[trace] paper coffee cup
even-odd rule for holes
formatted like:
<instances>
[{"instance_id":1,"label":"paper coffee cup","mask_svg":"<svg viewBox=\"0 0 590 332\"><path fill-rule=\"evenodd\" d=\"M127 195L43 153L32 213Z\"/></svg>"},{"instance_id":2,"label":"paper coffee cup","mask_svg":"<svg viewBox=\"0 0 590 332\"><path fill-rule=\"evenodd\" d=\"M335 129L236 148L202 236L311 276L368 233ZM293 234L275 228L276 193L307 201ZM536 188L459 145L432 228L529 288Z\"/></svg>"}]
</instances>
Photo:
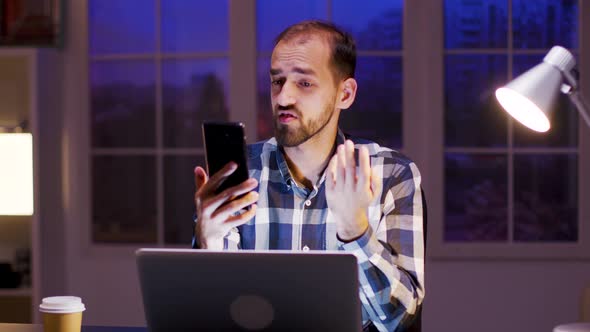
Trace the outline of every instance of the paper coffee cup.
<instances>
[{"instance_id":1,"label":"paper coffee cup","mask_svg":"<svg viewBox=\"0 0 590 332\"><path fill-rule=\"evenodd\" d=\"M81 330L82 312L86 309L80 297L70 296L57 296L53 297L48 297L43 299L39 307L40 312L43 314L43 318L44 332L80 332Z\"/></svg>"}]
</instances>

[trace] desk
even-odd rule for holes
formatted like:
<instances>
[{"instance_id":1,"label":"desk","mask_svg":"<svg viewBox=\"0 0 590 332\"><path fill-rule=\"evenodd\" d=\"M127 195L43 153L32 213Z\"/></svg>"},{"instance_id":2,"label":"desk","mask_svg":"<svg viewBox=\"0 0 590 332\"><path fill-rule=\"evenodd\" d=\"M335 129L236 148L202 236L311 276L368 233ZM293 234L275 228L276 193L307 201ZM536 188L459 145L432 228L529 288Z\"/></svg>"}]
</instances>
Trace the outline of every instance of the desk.
<instances>
[{"instance_id":1,"label":"desk","mask_svg":"<svg viewBox=\"0 0 590 332\"><path fill-rule=\"evenodd\" d=\"M112 327L90 326L82 326L82 332L146 332L148 331L146 327ZM0 331L5 332L43 332L42 325L38 324L14 324L0 323Z\"/></svg>"}]
</instances>

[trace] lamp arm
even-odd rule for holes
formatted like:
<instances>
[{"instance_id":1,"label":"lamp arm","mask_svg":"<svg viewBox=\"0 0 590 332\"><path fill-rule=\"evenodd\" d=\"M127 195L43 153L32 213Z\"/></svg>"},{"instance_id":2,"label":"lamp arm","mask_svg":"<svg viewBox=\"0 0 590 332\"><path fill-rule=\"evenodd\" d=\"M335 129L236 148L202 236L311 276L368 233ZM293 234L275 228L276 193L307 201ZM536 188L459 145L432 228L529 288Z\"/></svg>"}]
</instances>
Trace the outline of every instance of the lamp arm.
<instances>
[{"instance_id":1,"label":"lamp arm","mask_svg":"<svg viewBox=\"0 0 590 332\"><path fill-rule=\"evenodd\" d=\"M579 94L579 90L572 90L568 95L576 107L579 113L586 123L586 124L590 129L590 116L588 112L588 109L583 99Z\"/></svg>"},{"instance_id":2,"label":"lamp arm","mask_svg":"<svg viewBox=\"0 0 590 332\"><path fill-rule=\"evenodd\" d=\"M562 92L568 95L573 103L576 107L580 115L584 120L587 126L590 128L590 119L589 110L583 98L579 93L579 88L577 80L573 76L570 72L562 72L566 82L565 89L562 89Z\"/></svg>"}]
</instances>

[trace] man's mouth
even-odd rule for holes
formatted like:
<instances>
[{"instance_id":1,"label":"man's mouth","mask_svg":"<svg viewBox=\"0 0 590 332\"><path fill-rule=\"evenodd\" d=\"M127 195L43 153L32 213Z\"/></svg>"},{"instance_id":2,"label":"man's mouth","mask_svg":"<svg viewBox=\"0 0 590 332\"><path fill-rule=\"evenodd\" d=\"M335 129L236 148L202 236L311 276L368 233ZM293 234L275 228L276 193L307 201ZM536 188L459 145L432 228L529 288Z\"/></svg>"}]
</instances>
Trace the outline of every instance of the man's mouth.
<instances>
[{"instance_id":1,"label":"man's mouth","mask_svg":"<svg viewBox=\"0 0 590 332\"><path fill-rule=\"evenodd\" d=\"M278 113L278 119L280 123L287 123L296 119L297 119L297 117L294 113L282 111Z\"/></svg>"}]
</instances>

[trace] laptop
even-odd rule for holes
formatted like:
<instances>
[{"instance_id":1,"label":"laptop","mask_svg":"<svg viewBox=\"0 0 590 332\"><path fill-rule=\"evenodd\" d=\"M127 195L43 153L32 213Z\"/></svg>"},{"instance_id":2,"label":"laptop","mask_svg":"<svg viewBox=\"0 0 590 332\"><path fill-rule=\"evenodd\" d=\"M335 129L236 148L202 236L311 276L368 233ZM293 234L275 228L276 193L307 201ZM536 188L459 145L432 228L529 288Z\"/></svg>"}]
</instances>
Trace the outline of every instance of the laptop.
<instances>
[{"instance_id":1,"label":"laptop","mask_svg":"<svg viewBox=\"0 0 590 332\"><path fill-rule=\"evenodd\" d=\"M361 311L358 284L358 271L356 257L349 253L321 251L304 252L282 251L210 251L190 249L144 249L136 251L138 271L147 325L150 331L322 331L357 332L361 330Z\"/></svg>"}]
</instances>

